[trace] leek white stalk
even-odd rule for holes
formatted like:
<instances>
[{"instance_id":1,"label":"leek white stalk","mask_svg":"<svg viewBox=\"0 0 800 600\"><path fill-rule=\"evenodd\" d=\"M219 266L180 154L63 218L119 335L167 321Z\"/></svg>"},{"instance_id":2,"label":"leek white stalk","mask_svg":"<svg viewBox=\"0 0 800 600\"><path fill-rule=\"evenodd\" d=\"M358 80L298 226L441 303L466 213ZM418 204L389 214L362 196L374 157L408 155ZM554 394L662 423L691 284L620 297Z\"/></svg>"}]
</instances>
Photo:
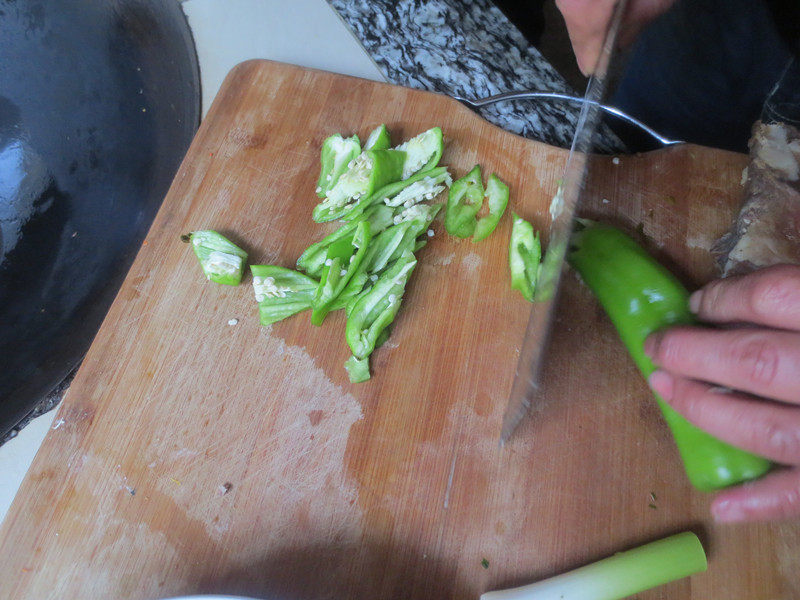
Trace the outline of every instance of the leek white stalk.
<instances>
[{"instance_id":1,"label":"leek white stalk","mask_svg":"<svg viewBox=\"0 0 800 600\"><path fill-rule=\"evenodd\" d=\"M651 588L707 570L707 561L703 548L696 535L690 532L685 532L629 550L561 575L529 585L508 590L489 592L482 595L480 600L618 600Z\"/></svg>"}]
</instances>

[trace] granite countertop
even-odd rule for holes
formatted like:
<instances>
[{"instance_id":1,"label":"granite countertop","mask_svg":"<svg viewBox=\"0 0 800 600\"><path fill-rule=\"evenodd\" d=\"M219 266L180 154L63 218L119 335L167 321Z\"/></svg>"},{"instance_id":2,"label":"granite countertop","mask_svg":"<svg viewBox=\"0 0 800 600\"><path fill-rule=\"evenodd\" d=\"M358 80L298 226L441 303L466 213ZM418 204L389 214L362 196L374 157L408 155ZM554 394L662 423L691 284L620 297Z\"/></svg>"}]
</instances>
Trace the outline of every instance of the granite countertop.
<instances>
[{"instance_id":1,"label":"granite countertop","mask_svg":"<svg viewBox=\"0 0 800 600\"><path fill-rule=\"evenodd\" d=\"M564 79L490 0L332 0L328 0L376 63L388 81L399 85L473 99L478 99L509 91L542 91L574 94ZM490 122L519 135L561 147L570 146L581 105L561 102L516 101L499 103L480 109L479 113ZM607 152L621 151L622 147L610 131L598 135L597 150Z\"/></svg>"},{"instance_id":2,"label":"granite countertop","mask_svg":"<svg viewBox=\"0 0 800 600\"><path fill-rule=\"evenodd\" d=\"M472 99L477 99L508 91L547 91L574 94L563 78L490 0L328 0L328 2L359 41L388 81L395 84ZM570 146L580 106L561 102L518 101L494 104L478 111L484 118L505 129L528 138L563 147ZM0 440L0 445L13 437L32 419L57 406L69 386L71 374L60 386L45 398L24 421ZM612 134L600 134L597 150L611 152L622 150Z\"/></svg>"}]
</instances>

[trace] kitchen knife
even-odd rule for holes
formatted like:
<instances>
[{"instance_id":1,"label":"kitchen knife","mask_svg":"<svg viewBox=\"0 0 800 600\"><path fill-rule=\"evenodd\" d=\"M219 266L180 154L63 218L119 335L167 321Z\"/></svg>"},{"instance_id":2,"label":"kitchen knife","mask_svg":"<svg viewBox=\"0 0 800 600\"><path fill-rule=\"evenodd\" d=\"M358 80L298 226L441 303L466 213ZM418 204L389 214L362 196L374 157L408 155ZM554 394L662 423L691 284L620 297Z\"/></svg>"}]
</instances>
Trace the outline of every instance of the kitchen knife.
<instances>
[{"instance_id":1,"label":"kitchen knife","mask_svg":"<svg viewBox=\"0 0 800 600\"><path fill-rule=\"evenodd\" d=\"M540 382L541 371L558 293L559 282L571 235L577 206L585 181L588 157L601 116L599 105L606 89L608 69L626 6L628 0L619 0L615 6L601 52L596 67L587 87L573 140L561 183L550 207L551 221L549 242L535 290L533 303L516 371L515 378L503 420L500 444L505 444L528 411L535 397L542 393Z\"/></svg>"}]
</instances>

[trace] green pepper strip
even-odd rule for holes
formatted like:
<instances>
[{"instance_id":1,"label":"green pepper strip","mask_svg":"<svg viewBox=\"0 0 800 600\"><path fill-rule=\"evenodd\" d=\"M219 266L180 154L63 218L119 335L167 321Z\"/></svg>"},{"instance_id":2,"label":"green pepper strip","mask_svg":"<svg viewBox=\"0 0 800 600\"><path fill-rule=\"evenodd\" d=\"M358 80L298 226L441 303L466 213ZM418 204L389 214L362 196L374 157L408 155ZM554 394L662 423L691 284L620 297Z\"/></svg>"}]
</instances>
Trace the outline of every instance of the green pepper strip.
<instances>
[{"instance_id":1,"label":"green pepper strip","mask_svg":"<svg viewBox=\"0 0 800 600\"><path fill-rule=\"evenodd\" d=\"M442 128L434 127L397 146L397 150L405 151L407 155L402 174L402 179L406 179L416 173L426 171L436 166L441 158L444 147Z\"/></svg>"},{"instance_id":2,"label":"green pepper strip","mask_svg":"<svg viewBox=\"0 0 800 600\"><path fill-rule=\"evenodd\" d=\"M358 383L366 381L370 379L369 362L369 357L359 359L352 355L345 363L345 368L348 373L349 379L351 383Z\"/></svg>"},{"instance_id":3,"label":"green pepper strip","mask_svg":"<svg viewBox=\"0 0 800 600\"><path fill-rule=\"evenodd\" d=\"M327 257L328 248L337 241L352 236L360 222L365 221L369 223L371 236L379 233L393 224L394 211L390 207L379 205L370 209L361 215L359 219L344 225L318 242L307 248L297 260L297 267L313 277L320 277Z\"/></svg>"},{"instance_id":4,"label":"green pepper strip","mask_svg":"<svg viewBox=\"0 0 800 600\"><path fill-rule=\"evenodd\" d=\"M537 278L539 273L542 254L541 249L541 244L538 233L534 232L533 225L512 212L513 223L509 247L509 265L511 273L511 288L519 291L529 302L533 301Z\"/></svg>"},{"instance_id":5,"label":"green pepper strip","mask_svg":"<svg viewBox=\"0 0 800 600\"><path fill-rule=\"evenodd\" d=\"M503 182L493 173L489 178L486 186L485 195L485 199L488 205L489 213L478 220L474 232L473 242L477 242L486 238L494 231L505 211L509 201L509 187Z\"/></svg>"},{"instance_id":6,"label":"green pepper strip","mask_svg":"<svg viewBox=\"0 0 800 600\"><path fill-rule=\"evenodd\" d=\"M374 349L381 333L394 319L399 309L406 284L417 262L412 252L404 252L398 260L382 274L373 287L358 296L346 323L346 338L355 358L362 360L369 356Z\"/></svg>"},{"instance_id":7,"label":"green pepper strip","mask_svg":"<svg viewBox=\"0 0 800 600\"><path fill-rule=\"evenodd\" d=\"M451 235L462 238L470 237L474 233L477 222L476 217L482 206L484 194L484 190L481 178L481 170L479 165L475 165L467 175L453 182L448 195L447 210L445 218L445 229Z\"/></svg>"},{"instance_id":8,"label":"green pepper strip","mask_svg":"<svg viewBox=\"0 0 800 600\"><path fill-rule=\"evenodd\" d=\"M391 145L390 135L385 124L381 124L372 131L368 137L363 149L365 150L376 150L389 149Z\"/></svg>"},{"instance_id":9,"label":"green pepper strip","mask_svg":"<svg viewBox=\"0 0 800 600\"><path fill-rule=\"evenodd\" d=\"M246 252L215 231L209 230L191 232L188 236L182 236L183 240L191 243L195 254L207 279L219 284L237 286L241 281L247 256Z\"/></svg>"},{"instance_id":10,"label":"green pepper strip","mask_svg":"<svg viewBox=\"0 0 800 600\"><path fill-rule=\"evenodd\" d=\"M253 277L253 287L258 304L261 325L268 325L310 308L319 282L299 272L281 267L269 265L251 265L251 270Z\"/></svg>"},{"instance_id":11,"label":"green pepper strip","mask_svg":"<svg viewBox=\"0 0 800 600\"><path fill-rule=\"evenodd\" d=\"M334 187L343 173L347 170L349 163L361 153L360 141L357 135L345 139L337 133L324 140L321 151L321 168L316 190L317 195L321 198L325 197L328 190Z\"/></svg>"},{"instance_id":12,"label":"green pepper strip","mask_svg":"<svg viewBox=\"0 0 800 600\"><path fill-rule=\"evenodd\" d=\"M403 167L406 157L406 153L398 150L368 150L359 155L351 164L348 169L340 178L336 185L328 191L325 199L313 209L313 219L317 222L325 222L341 218L352 210L357 204L359 199L368 197L382 187L390 183L401 179Z\"/></svg>"},{"instance_id":13,"label":"green pepper strip","mask_svg":"<svg viewBox=\"0 0 800 600\"><path fill-rule=\"evenodd\" d=\"M351 211L342 217L345 221L357 220L363 212L375 205L384 204L393 204L393 200L402 194L415 184L429 177L429 183L419 195L411 198L413 204L426 198L429 193L440 184L451 185L450 176L446 167L438 167L425 171L419 172L405 180L391 183L383 187L370 196L360 198Z\"/></svg>"},{"instance_id":14,"label":"green pepper strip","mask_svg":"<svg viewBox=\"0 0 800 600\"><path fill-rule=\"evenodd\" d=\"M332 306L331 311L347 307L349 316L353 305L353 299L365 289L369 288L385 269L405 252L415 252L419 245L417 240L422 236L426 237L427 230L440 209L442 205L417 205L416 217L399 223L385 230L371 240L366 254L359 268Z\"/></svg>"},{"instance_id":15,"label":"green pepper strip","mask_svg":"<svg viewBox=\"0 0 800 600\"><path fill-rule=\"evenodd\" d=\"M371 376L369 369L369 355L361 360L352 355L345 363L345 368L347 371L351 383L358 383L369 380ZM381 332L375 343L375 349L381 346L388 340L391 328L391 324Z\"/></svg>"},{"instance_id":16,"label":"green pepper strip","mask_svg":"<svg viewBox=\"0 0 800 600\"><path fill-rule=\"evenodd\" d=\"M656 368L644 352L644 340L652 333L670 326L693 323L694 319L688 307L688 292L678 280L629 237L613 227L587 221L586 227L573 236L574 249L569 254L569 261L592 291L608 314L634 361L646 379ZM767 472L772 467L768 460L724 443L691 424L656 395L656 399L672 432L690 481L700 491L712 491L756 478Z\"/></svg>"},{"instance_id":17,"label":"green pepper strip","mask_svg":"<svg viewBox=\"0 0 800 600\"><path fill-rule=\"evenodd\" d=\"M365 255L371 238L369 222L363 221L358 223L355 232L352 237L342 239L332 244L328 249L327 257L313 301L311 322L315 325L321 325L330 310L333 303L345 287L349 280L358 269Z\"/></svg>"}]
</instances>

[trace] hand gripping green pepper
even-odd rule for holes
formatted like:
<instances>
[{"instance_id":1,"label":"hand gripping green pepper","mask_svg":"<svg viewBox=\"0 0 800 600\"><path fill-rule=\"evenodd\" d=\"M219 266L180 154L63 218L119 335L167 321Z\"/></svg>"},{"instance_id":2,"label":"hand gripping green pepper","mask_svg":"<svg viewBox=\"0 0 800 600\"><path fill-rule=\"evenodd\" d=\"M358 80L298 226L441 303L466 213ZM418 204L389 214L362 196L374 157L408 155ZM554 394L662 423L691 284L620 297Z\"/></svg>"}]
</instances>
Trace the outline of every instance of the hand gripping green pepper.
<instances>
[{"instance_id":1,"label":"hand gripping green pepper","mask_svg":"<svg viewBox=\"0 0 800 600\"><path fill-rule=\"evenodd\" d=\"M484 195L484 190L481 178L481 169L479 165L475 165L467 175L453 182L448 194L447 211L445 217L445 229L451 235L462 238L470 237L474 233L477 222L476 216L482 207Z\"/></svg>"},{"instance_id":2,"label":"hand gripping green pepper","mask_svg":"<svg viewBox=\"0 0 800 600\"><path fill-rule=\"evenodd\" d=\"M183 241L191 243L195 254L207 279L216 283L235 286L239 284L244 270L244 266L247 256L246 252L215 231L206 230L204 231L196 231L180 237Z\"/></svg>"},{"instance_id":3,"label":"hand gripping green pepper","mask_svg":"<svg viewBox=\"0 0 800 600\"><path fill-rule=\"evenodd\" d=\"M381 150L390 148L391 144L390 136L385 124L381 124L372 131L368 137L364 145L364 150Z\"/></svg>"},{"instance_id":4,"label":"hand gripping green pepper","mask_svg":"<svg viewBox=\"0 0 800 600\"><path fill-rule=\"evenodd\" d=\"M688 307L688 292L665 268L655 261L629 237L613 227L592 222L585 222L585 228L575 233L572 240L573 248L569 255L569 261L603 306L640 371L647 378L656 368L644 352L644 340L652 333L670 326L693 323L694 319ZM771 467L770 461L724 443L692 425L656 395L656 399L672 432L689 479L696 488L702 491L712 491L756 478L766 473Z\"/></svg>"},{"instance_id":5,"label":"hand gripping green pepper","mask_svg":"<svg viewBox=\"0 0 800 600\"><path fill-rule=\"evenodd\" d=\"M369 222L371 235L376 235L393 224L394 210L381 204L366 211L356 220L342 226L318 242L306 249L297 261L297 267L313 277L320 277L327 257L328 248L336 241L350 237L354 234L359 222L364 221Z\"/></svg>"},{"instance_id":6,"label":"hand gripping green pepper","mask_svg":"<svg viewBox=\"0 0 800 600\"><path fill-rule=\"evenodd\" d=\"M528 301L532 302L539 273L542 254L539 234L535 233L531 224L512 212L513 223L509 247L509 264L511 275L511 288L519 291Z\"/></svg>"},{"instance_id":7,"label":"hand gripping green pepper","mask_svg":"<svg viewBox=\"0 0 800 600\"><path fill-rule=\"evenodd\" d=\"M365 221L360 221L357 226L353 236L339 240L329 246L327 256L318 286L313 299L311 320L314 325L321 325L334 302L358 268L365 255L371 236L369 223Z\"/></svg>"},{"instance_id":8,"label":"hand gripping green pepper","mask_svg":"<svg viewBox=\"0 0 800 600\"><path fill-rule=\"evenodd\" d=\"M370 289L362 293L357 299L347 319L346 330L346 338L353 354L359 360L365 359L372 353L381 334L394 319L399 309L406 284L417 262L412 252L404 252L398 260L384 272Z\"/></svg>"},{"instance_id":9,"label":"hand gripping green pepper","mask_svg":"<svg viewBox=\"0 0 800 600\"><path fill-rule=\"evenodd\" d=\"M259 306L260 325L268 325L310 308L319 282L299 272L281 267L269 265L251 265L254 293Z\"/></svg>"},{"instance_id":10,"label":"hand gripping green pepper","mask_svg":"<svg viewBox=\"0 0 800 600\"><path fill-rule=\"evenodd\" d=\"M390 183L401 179L406 153L398 150L369 150L362 153L349 163L347 171L341 176L335 186L328 190L325 199L313 209L313 219L317 222L325 222L341 218L352 210L361 198L368 197L380 188Z\"/></svg>"},{"instance_id":11,"label":"hand gripping green pepper","mask_svg":"<svg viewBox=\"0 0 800 600\"><path fill-rule=\"evenodd\" d=\"M334 134L323 141L321 153L321 168L316 190L317 195L321 198L325 197L328 190L335 186L341 176L347 169L349 163L359 156L361 149L359 139L356 135L349 138L344 138L339 134Z\"/></svg>"},{"instance_id":12,"label":"hand gripping green pepper","mask_svg":"<svg viewBox=\"0 0 800 600\"><path fill-rule=\"evenodd\" d=\"M474 231L473 242L477 242L482 240L489 236L495 229L505 211L509 201L509 187L503 182L493 173L488 180L485 191L485 199L488 205L489 213L478 220Z\"/></svg>"},{"instance_id":13,"label":"hand gripping green pepper","mask_svg":"<svg viewBox=\"0 0 800 600\"><path fill-rule=\"evenodd\" d=\"M341 218L346 221L350 221L358 219L361 213L375 205L383 204L394 207L399 206L409 207L426 200L431 200L452 184L452 179L446 167L437 167L429 170L417 173L402 181L391 183L383 187L369 197L360 198L352 210Z\"/></svg>"},{"instance_id":14,"label":"hand gripping green pepper","mask_svg":"<svg viewBox=\"0 0 800 600\"><path fill-rule=\"evenodd\" d=\"M398 146L396 149L408 153L403 168L402 179L406 179L416 173L426 171L438 165L443 152L444 146L442 130L438 127L433 127Z\"/></svg>"}]
</instances>

